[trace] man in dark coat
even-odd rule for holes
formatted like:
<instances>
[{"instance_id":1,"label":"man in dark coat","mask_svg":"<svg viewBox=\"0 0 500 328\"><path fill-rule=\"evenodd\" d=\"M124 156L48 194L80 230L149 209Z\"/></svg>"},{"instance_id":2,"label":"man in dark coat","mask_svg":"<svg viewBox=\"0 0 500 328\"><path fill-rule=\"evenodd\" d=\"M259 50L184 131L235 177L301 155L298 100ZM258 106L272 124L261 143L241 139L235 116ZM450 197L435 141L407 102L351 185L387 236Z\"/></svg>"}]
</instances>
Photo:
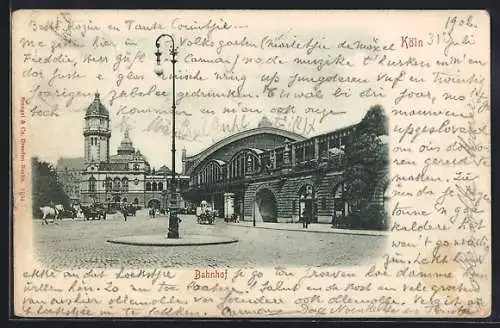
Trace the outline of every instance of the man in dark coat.
<instances>
[{"instance_id":1,"label":"man in dark coat","mask_svg":"<svg viewBox=\"0 0 500 328\"><path fill-rule=\"evenodd\" d=\"M124 205L126 204L122 205L122 211L124 218L125 222L127 221L127 217L128 213L126 205Z\"/></svg>"},{"instance_id":2,"label":"man in dark coat","mask_svg":"<svg viewBox=\"0 0 500 328\"><path fill-rule=\"evenodd\" d=\"M306 202L304 209L303 216L303 228L308 228L308 224L310 223L312 212L312 210L310 202Z\"/></svg>"}]
</instances>

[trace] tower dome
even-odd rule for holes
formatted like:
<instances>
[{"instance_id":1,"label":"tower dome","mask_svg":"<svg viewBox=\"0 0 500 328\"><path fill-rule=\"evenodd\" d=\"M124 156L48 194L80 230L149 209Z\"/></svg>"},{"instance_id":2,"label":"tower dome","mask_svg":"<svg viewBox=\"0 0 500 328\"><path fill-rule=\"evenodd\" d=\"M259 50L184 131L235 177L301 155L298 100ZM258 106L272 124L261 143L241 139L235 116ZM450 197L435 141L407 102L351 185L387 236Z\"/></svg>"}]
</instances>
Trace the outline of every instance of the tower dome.
<instances>
[{"instance_id":1,"label":"tower dome","mask_svg":"<svg viewBox=\"0 0 500 328\"><path fill-rule=\"evenodd\" d=\"M86 111L86 115L84 116L92 116L94 115L105 116L109 117L109 113L105 106L101 103L100 98L100 94L96 91L95 96L95 97L93 101L89 106Z\"/></svg>"},{"instance_id":2,"label":"tower dome","mask_svg":"<svg viewBox=\"0 0 500 328\"><path fill-rule=\"evenodd\" d=\"M128 129L124 131L124 136L121 142L117 152L119 153L117 154L134 154L135 150L133 146L133 143L131 139L130 138Z\"/></svg>"},{"instance_id":3,"label":"tower dome","mask_svg":"<svg viewBox=\"0 0 500 328\"><path fill-rule=\"evenodd\" d=\"M264 127L272 127L272 124L270 120L265 116L264 116L258 124L258 126L259 128Z\"/></svg>"}]
</instances>

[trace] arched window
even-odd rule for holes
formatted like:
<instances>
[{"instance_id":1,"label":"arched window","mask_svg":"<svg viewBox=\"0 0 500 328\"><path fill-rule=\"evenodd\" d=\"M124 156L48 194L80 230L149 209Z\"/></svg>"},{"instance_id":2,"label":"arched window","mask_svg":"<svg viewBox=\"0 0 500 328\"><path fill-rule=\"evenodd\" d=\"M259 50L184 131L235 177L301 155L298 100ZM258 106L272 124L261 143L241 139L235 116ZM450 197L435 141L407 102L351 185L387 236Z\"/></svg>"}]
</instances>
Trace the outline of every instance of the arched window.
<instances>
[{"instance_id":1,"label":"arched window","mask_svg":"<svg viewBox=\"0 0 500 328\"><path fill-rule=\"evenodd\" d=\"M106 188L106 192L111 192L112 190L112 179L108 177L107 179L106 177L106 182L105 184Z\"/></svg>"},{"instance_id":2,"label":"arched window","mask_svg":"<svg viewBox=\"0 0 500 328\"><path fill-rule=\"evenodd\" d=\"M139 202L138 198L135 198L134 200L134 204L138 204Z\"/></svg>"},{"instance_id":3,"label":"arched window","mask_svg":"<svg viewBox=\"0 0 500 328\"><path fill-rule=\"evenodd\" d=\"M152 183L148 182L146 184L146 191L151 191L151 184Z\"/></svg>"},{"instance_id":4,"label":"arched window","mask_svg":"<svg viewBox=\"0 0 500 328\"><path fill-rule=\"evenodd\" d=\"M94 177L90 177L88 181L89 183L89 191L91 192L95 192L96 190L96 179Z\"/></svg>"},{"instance_id":5,"label":"arched window","mask_svg":"<svg viewBox=\"0 0 500 328\"><path fill-rule=\"evenodd\" d=\"M260 155L263 151L256 149L243 149L233 156L233 157L227 165L226 174L230 179L238 179L250 174L254 174L261 166L261 162Z\"/></svg>"},{"instance_id":6,"label":"arched window","mask_svg":"<svg viewBox=\"0 0 500 328\"><path fill-rule=\"evenodd\" d=\"M249 174L253 172L254 170L254 157L250 155L247 156L246 167L246 173Z\"/></svg>"},{"instance_id":7,"label":"arched window","mask_svg":"<svg viewBox=\"0 0 500 328\"><path fill-rule=\"evenodd\" d=\"M154 182L152 184L152 191L157 191L157 184L158 183Z\"/></svg>"},{"instance_id":8,"label":"arched window","mask_svg":"<svg viewBox=\"0 0 500 328\"><path fill-rule=\"evenodd\" d=\"M158 184L158 190L161 191L163 190L163 184L164 183L160 182Z\"/></svg>"},{"instance_id":9,"label":"arched window","mask_svg":"<svg viewBox=\"0 0 500 328\"><path fill-rule=\"evenodd\" d=\"M116 177L113 182L113 190L116 191L120 191L120 179L117 177Z\"/></svg>"},{"instance_id":10,"label":"arched window","mask_svg":"<svg viewBox=\"0 0 500 328\"><path fill-rule=\"evenodd\" d=\"M356 211L357 212L361 210L368 200L366 191L367 189L367 184L363 181L359 179L356 179L345 184L344 192L345 192L344 197L348 203L348 207L347 208L349 213Z\"/></svg>"},{"instance_id":11,"label":"arched window","mask_svg":"<svg viewBox=\"0 0 500 328\"><path fill-rule=\"evenodd\" d=\"M122 180L122 189L124 192L128 192L129 188L128 183L128 178L124 177Z\"/></svg>"}]
</instances>

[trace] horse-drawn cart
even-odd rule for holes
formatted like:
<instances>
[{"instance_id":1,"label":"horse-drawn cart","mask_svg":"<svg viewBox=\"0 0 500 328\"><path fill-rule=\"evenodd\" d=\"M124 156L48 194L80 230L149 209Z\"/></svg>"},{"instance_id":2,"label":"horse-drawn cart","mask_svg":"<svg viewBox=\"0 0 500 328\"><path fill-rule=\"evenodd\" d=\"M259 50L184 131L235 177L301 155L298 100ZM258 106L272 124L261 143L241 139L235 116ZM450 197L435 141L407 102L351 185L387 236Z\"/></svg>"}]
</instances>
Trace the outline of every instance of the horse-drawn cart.
<instances>
[{"instance_id":1,"label":"horse-drawn cart","mask_svg":"<svg viewBox=\"0 0 500 328\"><path fill-rule=\"evenodd\" d=\"M213 213L201 213L201 214L197 216L197 223L200 224L214 224L214 221L215 217Z\"/></svg>"},{"instance_id":2,"label":"horse-drawn cart","mask_svg":"<svg viewBox=\"0 0 500 328\"><path fill-rule=\"evenodd\" d=\"M206 201L202 201L200 207L197 207L196 211L197 223L200 224L214 224L215 220L215 211L210 207Z\"/></svg>"},{"instance_id":3,"label":"horse-drawn cart","mask_svg":"<svg viewBox=\"0 0 500 328\"><path fill-rule=\"evenodd\" d=\"M82 205L80 206L83 214L85 218L85 220L102 220L100 219L106 220L106 212L103 206L101 206L98 204L93 204L88 206Z\"/></svg>"}]
</instances>

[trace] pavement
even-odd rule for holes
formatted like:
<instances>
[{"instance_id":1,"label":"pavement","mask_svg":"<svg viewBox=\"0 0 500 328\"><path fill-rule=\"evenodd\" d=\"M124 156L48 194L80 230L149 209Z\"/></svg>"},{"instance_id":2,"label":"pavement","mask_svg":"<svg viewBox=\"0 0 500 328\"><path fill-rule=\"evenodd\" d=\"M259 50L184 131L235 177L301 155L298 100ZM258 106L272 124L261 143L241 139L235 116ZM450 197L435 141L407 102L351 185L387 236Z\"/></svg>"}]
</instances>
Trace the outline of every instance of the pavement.
<instances>
[{"instance_id":1,"label":"pavement","mask_svg":"<svg viewBox=\"0 0 500 328\"><path fill-rule=\"evenodd\" d=\"M197 224L195 215L180 215L182 220L179 231L181 238L190 235L214 236L239 240L235 243L214 245L196 245L180 247L137 246L109 243L110 239L129 237L162 235L168 232L168 217L162 216L152 219L145 213L138 212L136 216L129 216L126 222L120 214L109 215L106 220L86 221L81 219L60 221L56 224L42 225L40 220L35 220L33 225L35 253L38 259L45 267L58 269L115 268L177 267L182 268L194 267L215 268L253 267L352 266L370 264L384 253L389 245L386 236L363 235L339 233L308 233L297 230L302 227L296 223L289 227L296 226L295 230L286 230L253 228L246 223L237 225L225 223L222 219L217 219L214 225L203 225ZM320 228L319 224L311 224L310 229L316 226L315 230ZM323 229L330 230L327 225L320 225Z\"/></svg>"},{"instance_id":2,"label":"pavement","mask_svg":"<svg viewBox=\"0 0 500 328\"><path fill-rule=\"evenodd\" d=\"M303 228L302 223L280 223L260 222L256 222L256 226L253 227L253 221L241 221L238 223L226 223L232 226L249 227L263 229L279 230L307 232L312 233L325 233L346 234L355 235L378 236L386 236L390 233L386 231L366 230L338 229L332 228L330 224L318 223L313 223L308 225L308 228Z\"/></svg>"}]
</instances>

